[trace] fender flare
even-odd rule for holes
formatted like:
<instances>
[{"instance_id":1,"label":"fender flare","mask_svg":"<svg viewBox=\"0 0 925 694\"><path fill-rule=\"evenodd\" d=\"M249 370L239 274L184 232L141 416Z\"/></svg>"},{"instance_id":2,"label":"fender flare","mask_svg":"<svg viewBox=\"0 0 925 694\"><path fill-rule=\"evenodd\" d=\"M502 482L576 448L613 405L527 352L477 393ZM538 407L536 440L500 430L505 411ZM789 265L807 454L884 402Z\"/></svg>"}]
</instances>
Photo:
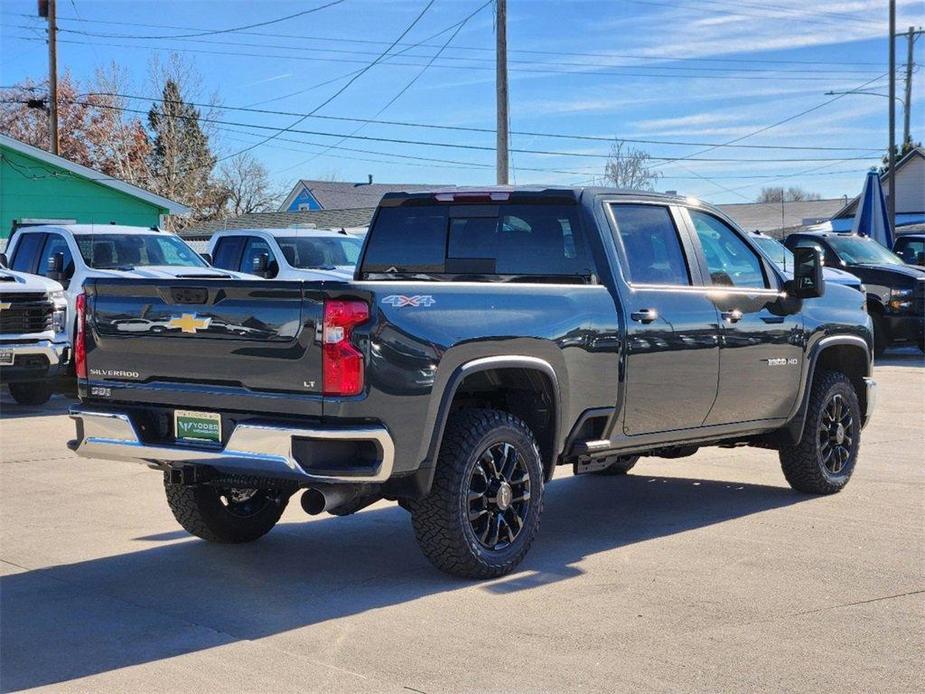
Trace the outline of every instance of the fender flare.
<instances>
[{"instance_id":1,"label":"fender flare","mask_svg":"<svg viewBox=\"0 0 925 694\"><path fill-rule=\"evenodd\" d=\"M479 372L497 369L514 368L536 371L547 377L552 387L555 412L553 427L553 449L550 467L554 467L559 443L562 413L559 380L553 367L548 361L535 357L524 355L508 355L477 358L463 363L456 367L450 376L443 390L433 428L430 444L427 450L427 456L421 468L429 470L425 484L426 491L430 489L437 458L453 400L460 386L467 377Z\"/></svg>"},{"instance_id":2,"label":"fender flare","mask_svg":"<svg viewBox=\"0 0 925 694\"><path fill-rule=\"evenodd\" d=\"M811 393L811 387L820 355L828 348L844 345L862 349L868 366L866 376L871 376L872 363L870 348L866 340L859 336L853 335L833 335L821 339L814 344L808 356L805 373L805 377L801 381L800 388L796 401L797 405L795 410L788 419L788 423L784 428L793 444L799 441L802 437L806 419L808 405Z\"/></svg>"}]
</instances>

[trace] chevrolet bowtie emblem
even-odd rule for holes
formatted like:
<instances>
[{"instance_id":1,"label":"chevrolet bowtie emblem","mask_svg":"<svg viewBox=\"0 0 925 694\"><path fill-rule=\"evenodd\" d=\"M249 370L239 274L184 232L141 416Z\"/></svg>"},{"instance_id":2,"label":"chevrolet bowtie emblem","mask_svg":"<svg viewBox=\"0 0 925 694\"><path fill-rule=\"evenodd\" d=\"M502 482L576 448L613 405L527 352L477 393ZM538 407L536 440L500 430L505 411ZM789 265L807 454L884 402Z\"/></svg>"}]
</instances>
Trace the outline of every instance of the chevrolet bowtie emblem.
<instances>
[{"instance_id":1,"label":"chevrolet bowtie emblem","mask_svg":"<svg viewBox=\"0 0 925 694\"><path fill-rule=\"evenodd\" d=\"M167 324L167 327L173 329L179 329L184 333L195 333L201 329L207 329L211 323L212 318L197 318L196 314L183 313L179 318L173 316Z\"/></svg>"},{"instance_id":2,"label":"chevrolet bowtie emblem","mask_svg":"<svg viewBox=\"0 0 925 694\"><path fill-rule=\"evenodd\" d=\"M11 308L12 304L8 302L0 302L0 311L5 310Z\"/></svg>"}]
</instances>

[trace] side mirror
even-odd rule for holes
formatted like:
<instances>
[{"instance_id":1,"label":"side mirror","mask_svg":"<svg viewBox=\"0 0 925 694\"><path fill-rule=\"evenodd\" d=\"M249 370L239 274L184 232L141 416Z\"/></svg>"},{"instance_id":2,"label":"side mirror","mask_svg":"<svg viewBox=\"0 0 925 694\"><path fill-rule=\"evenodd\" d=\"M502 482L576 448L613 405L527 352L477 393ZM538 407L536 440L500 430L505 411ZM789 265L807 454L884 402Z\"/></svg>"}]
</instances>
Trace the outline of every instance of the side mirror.
<instances>
[{"instance_id":1,"label":"side mirror","mask_svg":"<svg viewBox=\"0 0 925 694\"><path fill-rule=\"evenodd\" d=\"M207 252L204 252L199 254L200 256L205 262L211 266L213 262L213 259L211 254Z\"/></svg>"},{"instance_id":2,"label":"side mirror","mask_svg":"<svg viewBox=\"0 0 925 694\"><path fill-rule=\"evenodd\" d=\"M46 277L55 281L61 282L65 279L64 272L64 256L63 252L56 252L49 256L47 260L46 273Z\"/></svg>"},{"instance_id":3,"label":"side mirror","mask_svg":"<svg viewBox=\"0 0 925 694\"><path fill-rule=\"evenodd\" d=\"M813 248L794 248L794 277L788 291L795 297L801 299L814 298L823 296L825 291L825 285L823 273L823 264L818 250Z\"/></svg>"},{"instance_id":4,"label":"side mirror","mask_svg":"<svg viewBox=\"0 0 925 694\"><path fill-rule=\"evenodd\" d=\"M261 253L253 257L252 262L251 273L262 277L266 278L269 264L269 257L267 253Z\"/></svg>"},{"instance_id":5,"label":"side mirror","mask_svg":"<svg viewBox=\"0 0 925 694\"><path fill-rule=\"evenodd\" d=\"M5 253L0 253L0 266L4 267L8 267L9 266L8 259Z\"/></svg>"}]
</instances>

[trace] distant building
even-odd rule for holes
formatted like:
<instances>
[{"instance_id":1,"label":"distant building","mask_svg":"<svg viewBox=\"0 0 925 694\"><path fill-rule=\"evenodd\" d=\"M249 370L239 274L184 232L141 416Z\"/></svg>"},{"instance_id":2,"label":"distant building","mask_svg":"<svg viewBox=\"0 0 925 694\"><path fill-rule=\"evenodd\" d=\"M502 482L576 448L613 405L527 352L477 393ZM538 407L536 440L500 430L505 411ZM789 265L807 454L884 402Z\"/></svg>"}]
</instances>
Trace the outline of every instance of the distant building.
<instances>
[{"instance_id":1,"label":"distant building","mask_svg":"<svg viewBox=\"0 0 925 694\"><path fill-rule=\"evenodd\" d=\"M411 192L448 187L443 185L373 183L371 175L366 183L337 182L314 180L299 180L279 208L279 212L303 212L321 210L340 210L376 207L384 194L390 192Z\"/></svg>"},{"instance_id":2,"label":"distant building","mask_svg":"<svg viewBox=\"0 0 925 694\"><path fill-rule=\"evenodd\" d=\"M746 231L759 231L779 238L796 229L808 225L826 221L834 214L845 206L846 198L841 197L831 199L765 203L742 203L717 205L717 207L734 220Z\"/></svg>"},{"instance_id":3,"label":"distant building","mask_svg":"<svg viewBox=\"0 0 925 694\"><path fill-rule=\"evenodd\" d=\"M105 224L114 223L147 227L160 225L164 215L182 215L191 212L186 206L7 136L0 134L0 239L7 238L15 226L45 222L90 223Z\"/></svg>"}]
</instances>

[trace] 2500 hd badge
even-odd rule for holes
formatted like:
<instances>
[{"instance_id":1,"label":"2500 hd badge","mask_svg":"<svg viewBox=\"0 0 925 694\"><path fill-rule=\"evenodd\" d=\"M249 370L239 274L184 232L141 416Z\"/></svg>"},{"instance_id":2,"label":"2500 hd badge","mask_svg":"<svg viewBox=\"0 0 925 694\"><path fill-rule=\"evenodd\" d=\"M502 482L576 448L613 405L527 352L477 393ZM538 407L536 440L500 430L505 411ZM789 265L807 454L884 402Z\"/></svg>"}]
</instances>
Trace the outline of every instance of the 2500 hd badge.
<instances>
[{"instance_id":1,"label":"2500 hd badge","mask_svg":"<svg viewBox=\"0 0 925 694\"><path fill-rule=\"evenodd\" d=\"M797 247L791 275L718 209L687 197L599 189L504 188L385 194L375 214L352 281L303 281L250 279L88 279L77 370L82 403L72 411L79 434L69 445L81 456L142 463L162 470L168 505L184 529L210 542L253 542L272 529L295 494L308 513L352 514L381 499L394 500L409 512L417 542L432 564L452 574L483 579L512 571L527 554L539 527L545 487L562 464L595 483L614 485L645 456L679 458L711 445L749 445L777 451L785 480L801 493L830 494L845 488L857 463L862 431L874 408L872 323L857 289L826 283L817 250ZM216 329L195 337L167 331L141 330L127 339L119 325L149 315L211 316L211 326L253 326L247 333Z\"/></svg>"}]
</instances>

